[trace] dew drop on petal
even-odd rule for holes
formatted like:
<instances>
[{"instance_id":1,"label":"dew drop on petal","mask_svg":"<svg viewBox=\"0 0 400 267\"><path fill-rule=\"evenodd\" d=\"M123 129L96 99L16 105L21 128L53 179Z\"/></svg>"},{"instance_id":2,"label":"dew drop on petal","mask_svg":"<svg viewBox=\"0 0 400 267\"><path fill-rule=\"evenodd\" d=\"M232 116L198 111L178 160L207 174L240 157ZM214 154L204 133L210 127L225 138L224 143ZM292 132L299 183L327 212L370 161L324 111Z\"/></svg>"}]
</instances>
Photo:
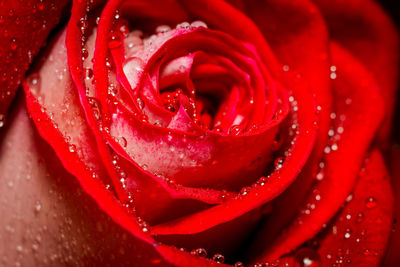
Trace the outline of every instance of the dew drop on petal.
<instances>
[{"instance_id":1,"label":"dew drop on petal","mask_svg":"<svg viewBox=\"0 0 400 267\"><path fill-rule=\"evenodd\" d=\"M70 145L69 147L69 151L72 153L74 153L76 150L76 146L74 145Z\"/></svg>"},{"instance_id":2,"label":"dew drop on petal","mask_svg":"<svg viewBox=\"0 0 400 267\"><path fill-rule=\"evenodd\" d=\"M378 256L378 253L377 252L367 248L363 251L363 255L367 256L371 256L374 257Z\"/></svg>"},{"instance_id":3,"label":"dew drop on petal","mask_svg":"<svg viewBox=\"0 0 400 267\"><path fill-rule=\"evenodd\" d=\"M375 198L371 197L370 197L366 199L365 206L367 209L371 209L376 207L377 206L377 202Z\"/></svg>"},{"instance_id":4,"label":"dew drop on petal","mask_svg":"<svg viewBox=\"0 0 400 267\"><path fill-rule=\"evenodd\" d=\"M323 180L324 176L324 172L322 171L321 171L317 173L316 178L319 182L320 181Z\"/></svg>"},{"instance_id":5,"label":"dew drop on petal","mask_svg":"<svg viewBox=\"0 0 400 267\"><path fill-rule=\"evenodd\" d=\"M126 147L127 145L127 141L125 137L121 136L119 139L119 142L122 147Z\"/></svg>"},{"instance_id":6,"label":"dew drop on petal","mask_svg":"<svg viewBox=\"0 0 400 267\"><path fill-rule=\"evenodd\" d=\"M88 23L87 19L83 18L81 18L78 23L78 27L79 27L82 33L86 32L85 31L88 27Z\"/></svg>"},{"instance_id":7,"label":"dew drop on petal","mask_svg":"<svg viewBox=\"0 0 400 267\"><path fill-rule=\"evenodd\" d=\"M167 25L159 25L155 30L156 33L163 33L167 32L171 30L171 27Z\"/></svg>"},{"instance_id":8,"label":"dew drop on petal","mask_svg":"<svg viewBox=\"0 0 400 267\"><path fill-rule=\"evenodd\" d=\"M18 47L17 41L14 37L12 40L11 38L10 45L11 50L16 50Z\"/></svg>"},{"instance_id":9,"label":"dew drop on petal","mask_svg":"<svg viewBox=\"0 0 400 267\"><path fill-rule=\"evenodd\" d=\"M351 231L352 233L351 229L346 229L344 236L345 239L349 239L351 236Z\"/></svg>"},{"instance_id":10,"label":"dew drop on petal","mask_svg":"<svg viewBox=\"0 0 400 267\"><path fill-rule=\"evenodd\" d=\"M317 267L321 266L321 258L318 252L312 249L308 248L301 248L303 249L298 250L295 255L295 266L302 267Z\"/></svg>"},{"instance_id":11,"label":"dew drop on petal","mask_svg":"<svg viewBox=\"0 0 400 267\"><path fill-rule=\"evenodd\" d=\"M108 48L111 49L115 49L121 46L121 41L119 35L115 33L111 33L109 37L108 44Z\"/></svg>"},{"instance_id":12,"label":"dew drop on petal","mask_svg":"<svg viewBox=\"0 0 400 267\"><path fill-rule=\"evenodd\" d=\"M219 254L215 254L212 259L214 261L219 263L223 263L225 259L223 255Z\"/></svg>"},{"instance_id":13,"label":"dew drop on petal","mask_svg":"<svg viewBox=\"0 0 400 267\"><path fill-rule=\"evenodd\" d=\"M187 29L187 30L191 28L191 25L187 22L183 22L179 24L176 26L176 29Z\"/></svg>"},{"instance_id":14,"label":"dew drop on petal","mask_svg":"<svg viewBox=\"0 0 400 267\"><path fill-rule=\"evenodd\" d=\"M241 130L240 126L238 125L234 125L229 129L228 134L231 135L236 136L240 134Z\"/></svg>"},{"instance_id":15,"label":"dew drop on petal","mask_svg":"<svg viewBox=\"0 0 400 267\"><path fill-rule=\"evenodd\" d=\"M84 75L85 79L91 79L93 78L93 74L94 74L92 69L90 68L85 68L85 70Z\"/></svg>"},{"instance_id":16,"label":"dew drop on petal","mask_svg":"<svg viewBox=\"0 0 400 267\"><path fill-rule=\"evenodd\" d=\"M284 158L282 157L278 157L274 162L275 168L278 169L282 168L283 162L284 162Z\"/></svg>"},{"instance_id":17,"label":"dew drop on petal","mask_svg":"<svg viewBox=\"0 0 400 267\"><path fill-rule=\"evenodd\" d=\"M240 195L244 195L243 196L248 194L249 192L249 188L247 187L245 187L240 190Z\"/></svg>"},{"instance_id":18,"label":"dew drop on petal","mask_svg":"<svg viewBox=\"0 0 400 267\"><path fill-rule=\"evenodd\" d=\"M145 103L141 98L137 98L137 102L140 109L143 110L144 106L145 108Z\"/></svg>"},{"instance_id":19,"label":"dew drop on petal","mask_svg":"<svg viewBox=\"0 0 400 267\"><path fill-rule=\"evenodd\" d=\"M196 28L202 27L207 28L208 28L207 24L205 22L201 21L194 21L191 23L191 27Z\"/></svg>"},{"instance_id":20,"label":"dew drop on petal","mask_svg":"<svg viewBox=\"0 0 400 267\"><path fill-rule=\"evenodd\" d=\"M358 223L358 224L363 222L365 219L365 215L363 213L359 213L356 218L356 223Z\"/></svg>"},{"instance_id":21,"label":"dew drop on petal","mask_svg":"<svg viewBox=\"0 0 400 267\"><path fill-rule=\"evenodd\" d=\"M42 207L40 202L38 200L35 204L34 210L37 215L41 210Z\"/></svg>"},{"instance_id":22,"label":"dew drop on petal","mask_svg":"<svg viewBox=\"0 0 400 267\"><path fill-rule=\"evenodd\" d=\"M34 73L30 75L27 80L28 85L32 88L30 88L34 93L38 93L37 90L39 86L40 81L40 77L38 73Z\"/></svg>"},{"instance_id":23,"label":"dew drop on petal","mask_svg":"<svg viewBox=\"0 0 400 267\"><path fill-rule=\"evenodd\" d=\"M199 256L200 257L204 257L204 259L207 255L207 251L203 248L198 248L191 251L192 256L193 255Z\"/></svg>"}]
</instances>

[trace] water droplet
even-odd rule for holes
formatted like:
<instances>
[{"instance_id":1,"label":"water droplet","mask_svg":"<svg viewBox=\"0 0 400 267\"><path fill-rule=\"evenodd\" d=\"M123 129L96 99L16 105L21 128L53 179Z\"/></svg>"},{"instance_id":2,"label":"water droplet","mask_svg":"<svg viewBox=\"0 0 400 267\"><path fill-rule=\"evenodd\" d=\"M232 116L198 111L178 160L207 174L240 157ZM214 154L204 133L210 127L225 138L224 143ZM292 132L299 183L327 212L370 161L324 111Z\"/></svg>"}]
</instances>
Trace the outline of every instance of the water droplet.
<instances>
[{"instance_id":1,"label":"water droplet","mask_svg":"<svg viewBox=\"0 0 400 267\"><path fill-rule=\"evenodd\" d=\"M39 249L39 245L37 244L32 244L32 249L33 251L37 251Z\"/></svg>"},{"instance_id":2,"label":"water droplet","mask_svg":"<svg viewBox=\"0 0 400 267\"><path fill-rule=\"evenodd\" d=\"M351 236L351 231L352 233L351 229L347 228L349 229L346 229L346 231L344 235L345 240L346 239L349 239Z\"/></svg>"},{"instance_id":3,"label":"water droplet","mask_svg":"<svg viewBox=\"0 0 400 267\"><path fill-rule=\"evenodd\" d=\"M40 78L39 74L38 73L34 73L30 75L27 80L29 86L33 87L37 87L39 86Z\"/></svg>"},{"instance_id":4,"label":"water droplet","mask_svg":"<svg viewBox=\"0 0 400 267\"><path fill-rule=\"evenodd\" d=\"M379 255L378 254L377 252L367 248L367 249L364 250L363 253L365 256L370 256L374 257Z\"/></svg>"},{"instance_id":5,"label":"water droplet","mask_svg":"<svg viewBox=\"0 0 400 267\"><path fill-rule=\"evenodd\" d=\"M92 69L90 68L85 68L85 70L84 75L85 79L91 79L93 78L93 74L94 74Z\"/></svg>"},{"instance_id":6,"label":"water droplet","mask_svg":"<svg viewBox=\"0 0 400 267\"><path fill-rule=\"evenodd\" d=\"M279 169L282 168L284 160L284 159L283 157L279 157L274 161L275 169Z\"/></svg>"},{"instance_id":7,"label":"water droplet","mask_svg":"<svg viewBox=\"0 0 400 267\"><path fill-rule=\"evenodd\" d=\"M244 267L244 264L241 262L239 261L235 263L234 266L235 267Z\"/></svg>"},{"instance_id":8,"label":"water droplet","mask_svg":"<svg viewBox=\"0 0 400 267\"><path fill-rule=\"evenodd\" d=\"M111 33L109 37L108 44L108 48L111 49L115 49L121 46L121 42L120 37L117 33Z\"/></svg>"},{"instance_id":9,"label":"water droplet","mask_svg":"<svg viewBox=\"0 0 400 267\"><path fill-rule=\"evenodd\" d=\"M101 118L102 114L101 109L101 105L97 98L91 97L87 97L88 102L90 105L92 109L93 115L94 113L95 118L99 120Z\"/></svg>"},{"instance_id":10,"label":"water droplet","mask_svg":"<svg viewBox=\"0 0 400 267\"><path fill-rule=\"evenodd\" d=\"M219 263L223 263L225 259L223 255L219 254L215 254L212 259L214 261Z\"/></svg>"},{"instance_id":11,"label":"water droplet","mask_svg":"<svg viewBox=\"0 0 400 267\"><path fill-rule=\"evenodd\" d=\"M207 255L207 251L203 248L198 248L193 250L192 249L191 254L194 255L205 258Z\"/></svg>"},{"instance_id":12,"label":"water droplet","mask_svg":"<svg viewBox=\"0 0 400 267\"><path fill-rule=\"evenodd\" d=\"M365 206L367 209L371 209L376 207L377 206L377 202L375 198L371 197L370 197L366 199Z\"/></svg>"},{"instance_id":13,"label":"water droplet","mask_svg":"<svg viewBox=\"0 0 400 267\"><path fill-rule=\"evenodd\" d=\"M319 182L320 181L323 180L324 176L324 172L322 171L321 171L317 173L316 178Z\"/></svg>"},{"instance_id":14,"label":"water droplet","mask_svg":"<svg viewBox=\"0 0 400 267\"><path fill-rule=\"evenodd\" d=\"M365 215L363 213L359 213L356 218L356 223L358 223L358 224L363 222L365 219Z\"/></svg>"},{"instance_id":15,"label":"water droplet","mask_svg":"<svg viewBox=\"0 0 400 267\"><path fill-rule=\"evenodd\" d=\"M145 164L141 165L141 166L143 170L147 170L148 168L149 167Z\"/></svg>"},{"instance_id":16,"label":"water droplet","mask_svg":"<svg viewBox=\"0 0 400 267\"><path fill-rule=\"evenodd\" d=\"M159 33L163 33L167 32L171 30L171 27L168 25L162 25L158 26L155 30L155 32L159 34Z\"/></svg>"},{"instance_id":17,"label":"water droplet","mask_svg":"<svg viewBox=\"0 0 400 267\"><path fill-rule=\"evenodd\" d=\"M345 103L346 105L350 105L352 103L352 99L350 98L346 98Z\"/></svg>"},{"instance_id":18,"label":"water droplet","mask_svg":"<svg viewBox=\"0 0 400 267\"><path fill-rule=\"evenodd\" d=\"M37 4L38 9L41 11L43 11L45 7L45 5L43 1L44 0L40 0Z\"/></svg>"},{"instance_id":19,"label":"water droplet","mask_svg":"<svg viewBox=\"0 0 400 267\"><path fill-rule=\"evenodd\" d=\"M35 213L39 213L40 212L42 207L40 202L39 201L35 203L35 205L34 209Z\"/></svg>"},{"instance_id":20,"label":"water droplet","mask_svg":"<svg viewBox=\"0 0 400 267\"><path fill-rule=\"evenodd\" d=\"M187 30L191 28L191 25L187 22L183 22L179 24L176 26L176 29L187 29Z\"/></svg>"},{"instance_id":21,"label":"water droplet","mask_svg":"<svg viewBox=\"0 0 400 267\"><path fill-rule=\"evenodd\" d=\"M11 38L10 45L11 50L16 50L18 47L17 41L14 37L12 40Z\"/></svg>"},{"instance_id":22,"label":"water droplet","mask_svg":"<svg viewBox=\"0 0 400 267\"><path fill-rule=\"evenodd\" d=\"M127 141L125 137L120 137L119 140L119 142L122 147L126 147L127 145Z\"/></svg>"},{"instance_id":23,"label":"water droplet","mask_svg":"<svg viewBox=\"0 0 400 267\"><path fill-rule=\"evenodd\" d=\"M331 150L334 151L338 150L338 145L336 144L332 144L331 146Z\"/></svg>"},{"instance_id":24,"label":"water droplet","mask_svg":"<svg viewBox=\"0 0 400 267\"><path fill-rule=\"evenodd\" d=\"M173 139L173 136L170 134L167 135L167 139L170 143Z\"/></svg>"},{"instance_id":25,"label":"water droplet","mask_svg":"<svg viewBox=\"0 0 400 267\"><path fill-rule=\"evenodd\" d=\"M312 249L308 248L303 248L299 250L298 250L295 255L295 266L302 267L314 267L321 266L321 258L318 252Z\"/></svg>"},{"instance_id":26,"label":"water droplet","mask_svg":"<svg viewBox=\"0 0 400 267\"><path fill-rule=\"evenodd\" d=\"M76 150L76 146L74 145L70 145L69 147L69 151L72 153L74 153Z\"/></svg>"},{"instance_id":27,"label":"water droplet","mask_svg":"<svg viewBox=\"0 0 400 267\"><path fill-rule=\"evenodd\" d=\"M82 33L86 32L85 31L88 27L88 23L87 19L83 18L81 18L78 23L78 27L79 27Z\"/></svg>"},{"instance_id":28,"label":"water droplet","mask_svg":"<svg viewBox=\"0 0 400 267\"><path fill-rule=\"evenodd\" d=\"M230 128L228 132L229 135L237 136L238 135L241 133L241 129L239 125L234 125L231 127Z\"/></svg>"},{"instance_id":29,"label":"water droplet","mask_svg":"<svg viewBox=\"0 0 400 267\"><path fill-rule=\"evenodd\" d=\"M120 177L123 178L127 178L127 173L125 171L121 171L120 173Z\"/></svg>"},{"instance_id":30,"label":"water droplet","mask_svg":"<svg viewBox=\"0 0 400 267\"><path fill-rule=\"evenodd\" d=\"M137 102L140 109L143 110L144 106L145 108L145 103L141 98L137 98Z\"/></svg>"},{"instance_id":31,"label":"water droplet","mask_svg":"<svg viewBox=\"0 0 400 267\"><path fill-rule=\"evenodd\" d=\"M208 28L207 24L205 22L201 21L197 20L199 21L194 21L191 23L191 27L196 28L202 27L204 28Z\"/></svg>"},{"instance_id":32,"label":"water droplet","mask_svg":"<svg viewBox=\"0 0 400 267\"><path fill-rule=\"evenodd\" d=\"M88 58L89 54L88 50L86 48L82 48L81 50L82 60L86 60L84 59Z\"/></svg>"},{"instance_id":33,"label":"water droplet","mask_svg":"<svg viewBox=\"0 0 400 267\"><path fill-rule=\"evenodd\" d=\"M249 192L249 187L245 187L240 190L240 195L247 195Z\"/></svg>"}]
</instances>

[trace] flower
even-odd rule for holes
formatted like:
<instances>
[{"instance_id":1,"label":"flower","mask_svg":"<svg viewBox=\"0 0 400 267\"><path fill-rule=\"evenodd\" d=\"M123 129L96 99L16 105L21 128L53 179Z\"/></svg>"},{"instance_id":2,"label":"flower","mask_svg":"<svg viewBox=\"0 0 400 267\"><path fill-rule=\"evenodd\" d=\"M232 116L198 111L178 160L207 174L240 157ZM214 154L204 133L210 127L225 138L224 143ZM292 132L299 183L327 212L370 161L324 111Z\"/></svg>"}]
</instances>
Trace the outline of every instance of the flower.
<instances>
[{"instance_id":1,"label":"flower","mask_svg":"<svg viewBox=\"0 0 400 267\"><path fill-rule=\"evenodd\" d=\"M50 145L51 150L32 131L21 108L7 131L4 142L25 144L34 155L35 178L47 174L62 177L53 186L72 211L56 210L66 222L71 237L61 238L66 244L54 254L59 262L88 265L98 262L125 265L135 263L142 265L208 266L225 264L280 264L293 265L330 264L377 265L383 259L392 226L393 198L384 154L388 149L394 96L396 88L398 38L394 27L378 5L369 1L337 1L334 7L330 1L319 0L314 3L304 0L252 2L238 1L128 1L112 0L105 3L77 0L73 4L68 24L59 28L30 69L23 84L27 110L41 138ZM16 158L2 144L3 166L14 164ZM39 216L46 205L41 200L34 204L35 216ZM16 153L26 160L27 155L19 148ZM24 252L24 245L17 245L17 252ZM73 177L78 183L64 181ZM6 169L9 177L15 170ZM80 251L86 243L90 249ZM55 152L57 159L48 159ZM97 258L99 250L105 254ZM45 199L54 199L51 193Z\"/></svg>"}]
</instances>

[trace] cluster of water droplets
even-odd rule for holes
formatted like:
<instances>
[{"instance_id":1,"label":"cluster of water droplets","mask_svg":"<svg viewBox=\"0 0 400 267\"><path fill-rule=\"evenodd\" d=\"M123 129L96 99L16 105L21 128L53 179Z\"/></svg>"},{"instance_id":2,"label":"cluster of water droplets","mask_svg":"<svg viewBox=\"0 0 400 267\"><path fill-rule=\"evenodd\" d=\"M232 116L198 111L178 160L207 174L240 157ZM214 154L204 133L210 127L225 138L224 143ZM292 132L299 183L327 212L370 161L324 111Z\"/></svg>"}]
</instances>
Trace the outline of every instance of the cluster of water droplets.
<instances>
[{"instance_id":1,"label":"cluster of water droplets","mask_svg":"<svg viewBox=\"0 0 400 267\"><path fill-rule=\"evenodd\" d=\"M208 258L208 254L207 253L206 249L202 248L196 248L198 249L194 249L189 253L192 255L203 258ZM221 264L225 262L225 257L221 254L218 253L209 258L210 259L218 263L222 263ZM239 267L244 266L242 262L237 262L233 265L236 267ZM185 251L185 249L180 249L183 251Z\"/></svg>"}]
</instances>

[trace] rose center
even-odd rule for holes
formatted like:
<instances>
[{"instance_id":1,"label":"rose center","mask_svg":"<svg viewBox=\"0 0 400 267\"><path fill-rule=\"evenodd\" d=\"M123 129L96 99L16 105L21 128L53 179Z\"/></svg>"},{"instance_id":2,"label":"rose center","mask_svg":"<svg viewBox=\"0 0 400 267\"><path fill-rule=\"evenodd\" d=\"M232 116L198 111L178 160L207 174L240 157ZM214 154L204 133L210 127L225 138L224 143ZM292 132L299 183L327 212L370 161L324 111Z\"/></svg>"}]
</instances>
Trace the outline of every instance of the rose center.
<instances>
[{"instance_id":1,"label":"rose center","mask_svg":"<svg viewBox=\"0 0 400 267\"><path fill-rule=\"evenodd\" d=\"M275 89L270 84L263 65L260 61L255 49L251 45L239 41L228 35L218 31L208 29L204 23L200 22L179 24L174 30L167 26L157 26L156 34L143 38L132 31L125 39L125 60L124 71L134 92L145 105L141 111L150 123L175 130L181 130L188 131L198 129L208 130L221 134L232 134L237 135L261 128L273 117L276 107L266 103L277 103Z\"/></svg>"}]
</instances>

